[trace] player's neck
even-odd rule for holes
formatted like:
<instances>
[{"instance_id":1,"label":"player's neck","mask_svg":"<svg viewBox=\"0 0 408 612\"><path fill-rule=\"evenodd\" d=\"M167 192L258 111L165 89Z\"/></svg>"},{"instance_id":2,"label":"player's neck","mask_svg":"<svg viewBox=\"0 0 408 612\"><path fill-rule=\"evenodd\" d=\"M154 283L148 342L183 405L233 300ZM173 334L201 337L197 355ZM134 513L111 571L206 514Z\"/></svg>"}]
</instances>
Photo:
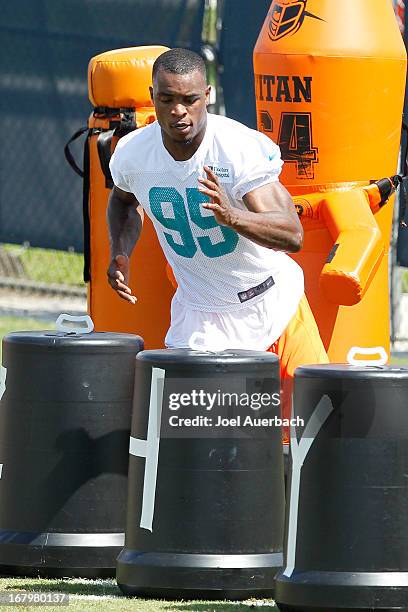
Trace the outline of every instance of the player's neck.
<instances>
[{"instance_id":1,"label":"player's neck","mask_svg":"<svg viewBox=\"0 0 408 612\"><path fill-rule=\"evenodd\" d=\"M187 161L194 155L200 146L204 138L206 127L206 125L191 141L183 142L179 142L172 140L162 129L162 138L163 144L169 154L173 157L175 161Z\"/></svg>"}]
</instances>

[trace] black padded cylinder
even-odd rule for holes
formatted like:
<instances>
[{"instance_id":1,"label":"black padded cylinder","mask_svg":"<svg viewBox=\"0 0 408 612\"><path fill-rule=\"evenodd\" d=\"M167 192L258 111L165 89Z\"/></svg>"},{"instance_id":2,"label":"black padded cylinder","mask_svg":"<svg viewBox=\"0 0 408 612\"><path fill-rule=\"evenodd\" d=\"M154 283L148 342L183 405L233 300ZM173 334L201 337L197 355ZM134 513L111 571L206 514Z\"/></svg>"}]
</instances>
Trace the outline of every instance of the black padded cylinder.
<instances>
[{"instance_id":1,"label":"black padded cylinder","mask_svg":"<svg viewBox=\"0 0 408 612\"><path fill-rule=\"evenodd\" d=\"M291 438L291 455L285 531L285 562L276 579L276 599L280 610L320 612L352 610L408 610L408 369L393 367L362 367L335 365L299 367L295 373L294 398L295 415L304 420L304 425L297 428L295 441Z\"/></svg>"},{"instance_id":2,"label":"black padded cylinder","mask_svg":"<svg viewBox=\"0 0 408 612\"><path fill-rule=\"evenodd\" d=\"M135 356L143 347L143 340L136 335L105 333L80 334L45 332L18 332L7 335L3 340L3 365L6 369L6 389L1 401L0 420L0 461L2 465L0 484L0 572L4 574L58 576L83 576L94 577L114 574L117 555L123 546L126 510L128 451L132 404Z\"/></svg>"},{"instance_id":3,"label":"black padded cylinder","mask_svg":"<svg viewBox=\"0 0 408 612\"><path fill-rule=\"evenodd\" d=\"M280 415L278 358L270 353L245 351L226 351L218 353L203 353L184 350L143 351L136 359L135 392L131 443L136 440L134 456L130 456L128 510L125 547L118 558L117 581L124 594L177 598L241 598L272 595L276 570L282 563L284 504L282 433L276 420ZM150 414L161 412L152 400L154 372L161 372L162 405L157 452L157 481L151 485L153 453L145 459L143 441L149 438ZM262 395L272 398L269 405L255 408L252 400ZM175 409L173 400L176 394L192 400ZM199 392L212 394L217 399L210 410L210 400ZM253 420L244 425L246 416L265 420L257 426ZM181 418L189 418L193 425L180 425ZM148 512L153 487L155 494L154 504ZM251 405L242 406L247 395ZM220 418L225 425L216 426ZM199 405L192 405L195 396Z\"/></svg>"}]
</instances>

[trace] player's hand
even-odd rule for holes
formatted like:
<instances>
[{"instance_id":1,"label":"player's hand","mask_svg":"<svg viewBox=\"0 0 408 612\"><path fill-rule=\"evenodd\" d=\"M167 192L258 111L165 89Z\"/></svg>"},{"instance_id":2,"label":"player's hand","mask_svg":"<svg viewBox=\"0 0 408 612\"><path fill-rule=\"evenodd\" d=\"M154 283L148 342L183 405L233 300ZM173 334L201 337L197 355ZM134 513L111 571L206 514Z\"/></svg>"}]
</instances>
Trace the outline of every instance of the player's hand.
<instances>
[{"instance_id":1,"label":"player's hand","mask_svg":"<svg viewBox=\"0 0 408 612\"><path fill-rule=\"evenodd\" d=\"M199 178L200 187L197 190L211 198L209 202L203 202L202 207L212 211L217 221L220 225L233 226L235 222L236 212L230 203L224 189L220 183L218 178L208 166L204 166L204 170L207 176L205 179Z\"/></svg>"},{"instance_id":2,"label":"player's hand","mask_svg":"<svg viewBox=\"0 0 408 612\"><path fill-rule=\"evenodd\" d=\"M108 281L111 286L121 298L132 304L136 304L137 298L132 293L132 291L128 285L129 281L129 257L121 253L113 258L107 271Z\"/></svg>"}]
</instances>

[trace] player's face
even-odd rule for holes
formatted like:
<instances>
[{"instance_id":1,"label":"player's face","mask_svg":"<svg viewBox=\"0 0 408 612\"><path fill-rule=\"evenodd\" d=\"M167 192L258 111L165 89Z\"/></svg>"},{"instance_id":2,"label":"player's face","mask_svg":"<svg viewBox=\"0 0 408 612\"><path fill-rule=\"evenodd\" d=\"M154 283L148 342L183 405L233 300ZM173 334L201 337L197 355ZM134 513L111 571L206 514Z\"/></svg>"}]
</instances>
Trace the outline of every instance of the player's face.
<instances>
[{"instance_id":1,"label":"player's face","mask_svg":"<svg viewBox=\"0 0 408 612\"><path fill-rule=\"evenodd\" d=\"M151 94L156 111L157 119L161 127L165 144L170 143L179 144L200 143L204 135L206 124L206 107L209 101L210 88L207 84L202 74L198 71L183 75L175 74L159 70L155 77Z\"/></svg>"}]
</instances>

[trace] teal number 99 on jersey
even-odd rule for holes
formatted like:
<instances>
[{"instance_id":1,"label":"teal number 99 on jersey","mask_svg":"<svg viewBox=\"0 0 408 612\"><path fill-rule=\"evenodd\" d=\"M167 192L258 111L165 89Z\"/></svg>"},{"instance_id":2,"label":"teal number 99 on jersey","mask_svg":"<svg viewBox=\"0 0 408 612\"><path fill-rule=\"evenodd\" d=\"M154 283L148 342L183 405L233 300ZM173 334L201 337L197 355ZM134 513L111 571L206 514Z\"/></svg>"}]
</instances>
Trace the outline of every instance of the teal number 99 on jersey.
<instances>
[{"instance_id":1,"label":"teal number 99 on jersey","mask_svg":"<svg viewBox=\"0 0 408 612\"><path fill-rule=\"evenodd\" d=\"M224 239L218 242L212 242L210 236L198 236L194 238L186 208L185 202L182 196L174 187L152 187L149 192L149 200L152 213L165 228L179 232L181 243L176 242L172 234L164 232L165 237L170 247L180 256L192 258L199 247L203 254L210 258L219 257L233 252L237 245L239 238L235 231L227 227L218 224L213 215L202 215L201 203L208 201L207 197L195 188L186 188L187 205L192 223L203 230L219 227ZM173 209L174 217L168 217L163 214L163 203L170 203Z\"/></svg>"}]
</instances>

